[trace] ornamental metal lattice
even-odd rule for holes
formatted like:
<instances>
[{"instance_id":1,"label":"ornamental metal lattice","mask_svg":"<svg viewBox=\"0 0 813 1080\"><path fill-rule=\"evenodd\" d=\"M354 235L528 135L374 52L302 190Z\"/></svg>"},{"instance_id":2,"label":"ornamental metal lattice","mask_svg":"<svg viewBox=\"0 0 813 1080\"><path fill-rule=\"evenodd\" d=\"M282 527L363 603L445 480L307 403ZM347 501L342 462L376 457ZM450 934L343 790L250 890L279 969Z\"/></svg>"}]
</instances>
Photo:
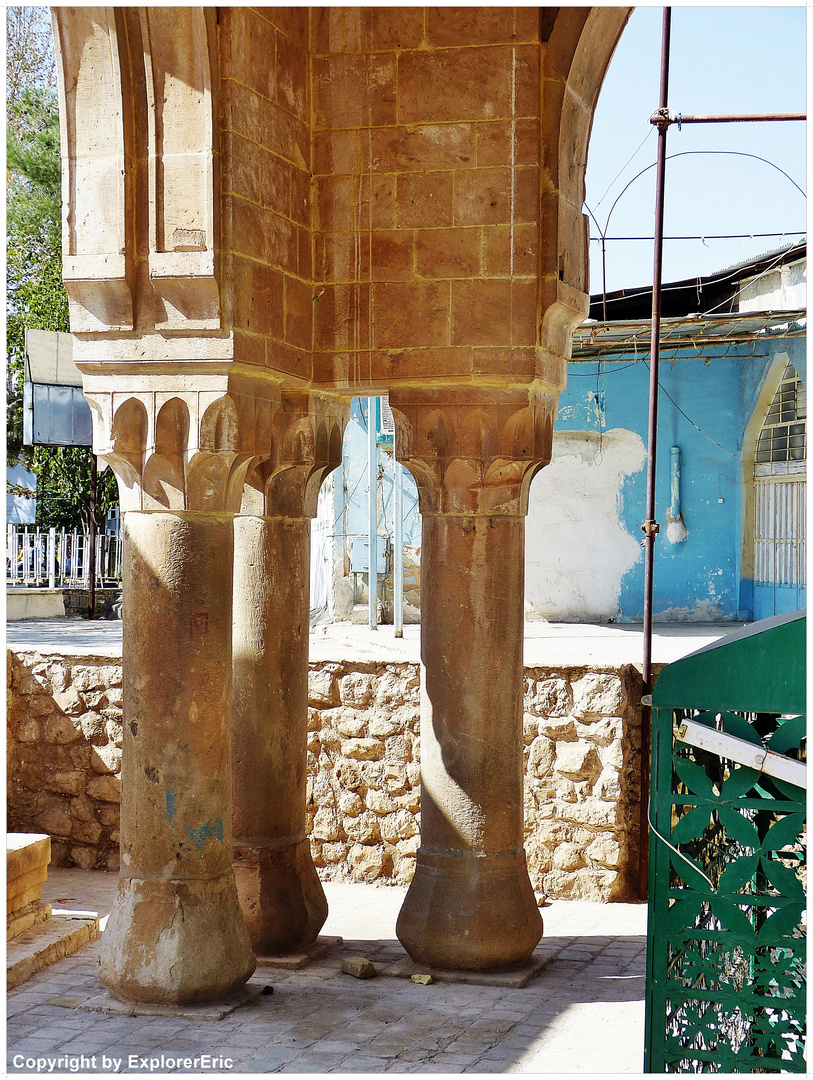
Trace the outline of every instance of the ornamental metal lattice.
<instances>
[{"instance_id":1,"label":"ornamental metal lattice","mask_svg":"<svg viewBox=\"0 0 813 1080\"><path fill-rule=\"evenodd\" d=\"M805 717L778 714L658 708L653 712L653 748L647 1008L646 1072L804 1072L805 1005L805 792L801 787L679 740L683 718L792 759L805 760Z\"/></svg>"}]
</instances>

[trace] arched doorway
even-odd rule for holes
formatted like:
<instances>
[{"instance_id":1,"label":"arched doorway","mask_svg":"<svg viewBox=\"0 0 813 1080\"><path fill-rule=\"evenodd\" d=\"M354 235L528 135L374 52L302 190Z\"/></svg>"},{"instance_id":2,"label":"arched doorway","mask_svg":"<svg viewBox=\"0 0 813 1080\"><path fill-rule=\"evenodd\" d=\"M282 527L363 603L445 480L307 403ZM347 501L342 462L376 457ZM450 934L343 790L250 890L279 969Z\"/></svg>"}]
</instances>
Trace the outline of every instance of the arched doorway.
<instances>
[{"instance_id":1,"label":"arched doorway","mask_svg":"<svg viewBox=\"0 0 813 1080\"><path fill-rule=\"evenodd\" d=\"M805 551L806 547L806 390L793 365L788 361L782 369L780 379L762 423L752 459L754 504L752 541L753 545L754 619L797 610L805 605L806 585Z\"/></svg>"}]
</instances>

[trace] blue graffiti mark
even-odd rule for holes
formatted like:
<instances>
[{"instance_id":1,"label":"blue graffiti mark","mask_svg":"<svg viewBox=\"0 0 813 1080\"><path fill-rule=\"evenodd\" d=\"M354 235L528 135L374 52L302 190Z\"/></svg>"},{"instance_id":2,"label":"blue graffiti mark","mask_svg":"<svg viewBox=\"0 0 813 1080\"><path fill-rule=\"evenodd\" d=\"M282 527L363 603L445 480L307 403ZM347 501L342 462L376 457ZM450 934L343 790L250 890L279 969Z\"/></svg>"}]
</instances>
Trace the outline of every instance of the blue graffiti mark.
<instances>
[{"instance_id":1,"label":"blue graffiti mark","mask_svg":"<svg viewBox=\"0 0 813 1080\"><path fill-rule=\"evenodd\" d=\"M175 799L175 792L166 792L166 815L168 820L172 821L176 814Z\"/></svg>"},{"instance_id":2,"label":"blue graffiti mark","mask_svg":"<svg viewBox=\"0 0 813 1080\"><path fill-rule=\"evenodd\" d=\"M186 826L185 831L189 839L194 842L200 852L205 841L211 839L216 839L221 842L223 841L223 824L222 820L218 818L214 823L204 822L197 830Z\"/></svg>"}]
</instances>

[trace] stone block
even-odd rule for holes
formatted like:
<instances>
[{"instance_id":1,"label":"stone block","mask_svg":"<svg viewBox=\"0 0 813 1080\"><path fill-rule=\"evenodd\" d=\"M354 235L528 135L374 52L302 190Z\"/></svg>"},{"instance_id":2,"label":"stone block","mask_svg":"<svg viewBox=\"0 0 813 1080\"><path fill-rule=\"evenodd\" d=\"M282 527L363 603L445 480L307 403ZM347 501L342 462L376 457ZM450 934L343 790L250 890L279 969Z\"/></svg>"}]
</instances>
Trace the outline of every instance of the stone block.
<instances>
[{"instance_id":1,"label":"stone block","mask_svg":"<svg viewBox=\"0 0 813 1080\"><path fill-rule=\"evenodd\" d=\"M626 704L626 696L622 679L614 673L590 672L573 683L573 715L580 717L589 714L605 716L617 716L622 713Z\"/></svg>"},{"instance_id":2,"label":"stone block","mask_svg":"<svg viewBox=\"0 0 813 1080\"><path fill-rule=\"evenodd\" d=\"M348 865L352 873L352 879L356 881L371 882L383 877L389 877L393 869L392 857L379 845L364 845L356 842L350 850L347 857Z\"/></svg>"},{"instance_id":3,"label":"stone block","mask_svg":"<svg viewBox=\"0 0 813 1080\"><path fill-rule=\"evenodd\" d=\"M556 742L555 771L574 780L592 780L601 772L601 766L594 747L581 742Z\"/></svg>"},{"instance_id":4,"label":"stone block","mask_svg":"<svg viewBox=\"0 0 813 1080\"><path fill-rule=\"evenodd\" d=\"M378 816L371 811L365 811L358 816L344 819L343 824L344 829L349 839L359 844L369 845L375 843L381 839L380 824Z\"/></svg>"},{"instance_id":5,"label":"stone block","mask_svg":"<svg viewBox=\"0 0 813 1080\"><path fill-rule=\"evenodd\" d=\"M342 960L341 971L354 977L360 979L373 978L376 974L376 970L372 962L365 958L356 956L357 957L349 957Z\"/></svg>"},{"instance_id":6,"label":"stone block","mask_svg":"<svg viewBox=\"0 0 813 1080\"><path fill-rule=\"evenodd\" d=\"M71 835L72 823L70 815L66 809L54 807L36 816L33 823L38 829L51 835L67 837Z\"/></svg>"},{"instance_id":7,"label":"stone block","mask_svg":"<svg viewBox=\"0 0 813 1080\"><path fill-rule=\"evenodd\" d=\"M72 847L70 853L72 861L76 866L84 870L90 870L96 867L98 859L98 852L92 847L85 847L76 845Z\"/></svg>"},{"instance_id":8,"label":"stone block","mask_svg":"<svg viewBox=\"0 0 813 1080\"><path fill-rule=\"evenodd\" d=\"M336 813L333 808L323 807L317 811L314 817L311 833L315 840L330 841L336 840L341 836L341 831Z\"/></svg>"},{"instance_id":9,"label":"stone block","mask_svg":"<svg viewBox=\"0 0 813 1080\"><path fill-rule=\"evenodd\" d=\"M528 769L533 776L540 779L550 775L553 768L554 758L557 758L557 769L558 767L558 752L555 744L545 736L539 736L530 744L528 759ZM576 745L566 743L561 745L565 747Z\"/></svg>"},{"instance_id":10,"label":"stone block","mask_svg":"<svg viewBox=\"0 0 813 1080\"><path fill-rule=\"evenodd\" d=\"M376 710L370 717L368 723L368 732L371 737L386 738L397 734L403 730L402 725L396 715L380 710Z\"/></svg>"},{"instance_id":11,"label":"stone block","mask_svg":"<svg viewBox=\"0 0 813 1080\"><path fill-rule=\"evenodd\" d=\"M347 739L341 742L341 752L343 757L361 761L374 760L380 760L384 755L384 744L379 740L370 738Z\"/></svg>"},{"instance_id":12,"label":"stone block","mask_svg":"<svg viewBox=\"0 0 813 1080\"><path fill-rule=\"evenodd\" d=\"M53 695L54 700L58 707L68 716L78 716L86 711L86 705L83 697L79 692L76 686L72 685L65 690Z\"/></svg>"},{"instance_id":13,"label":"stone block","mask_svg":"<svg viewBox=\"0 0 813 1080\"><path fill-rule=\"evenodd\" d=\"M53 699L48 695L41 695L37 696L32 696L27 707L30 714L37 716L45 717L54 712L55 707Z\"/></svg>"},{"instance_id":14,"label":"stone block","mask_svg":"<svg viewBox=\"0 0 813 1080\"><path fill-rule=\"evenodd\" d=\"M341 735L351 738L357 738L365 735L367 725L366 714L356 709L344 709L337 718L335 722L335 728Z\"/></svg>"},{"instance_id":15,"label":"stone block","mask_svg":"<svg viewBox=\"0 0 813 1080\"><path fill-rule=\"evenodd\" d=\"M7 883L9 887L13 881L32 870L37 870L45 872L50 859L51 843L49 836L44 834L11 832L7 834L6 842L7 846Z\"/></svg>"},{"instance_id":16,"label":"stone block","mask_svg":"<svg viewBox=\"0 0 813 1080\"><path fill-rule=\"evenodd\" d=\"M553 853L552 861L552 865L557 869L565 871L574 871L585 865L585 860L583 851L579 845L572 843L562 843L557 845Z\"/></svg>"},{"instance_id":17,"label":"stone block","mask_svg":"<svg viewBox=\"0 0 813 1080\"><path fill-rule=\"evenodd\" d=\"M108 775L104 775L93 778L87 785L87 794L93 798L106 802L120 803L121 797L120 782L118 778Z\"/></svg>"},{"instance_id":18,"label":"stone block","mask_svg":"<svg viewBox=\"0 0 813 1080\"><path fill-rule=\"evenodd\" d=\"M58 771L51 772L48 776L47 785L50 790L59 793L77 796L83 791L85 778L84 773L78 770Z\"/></svg>"},{"instance_id":19,"label":"stone block","mask_svg":"<svg viewBox=\"0 0 813 1080\"><path fill-rule=\"evenodd\" d=\"M357 816L363 812L365 808L365 800L353 792L343 792L339 799L339 808L342 814L348 816L353 817ZM371 793L368 792L368 798Z\"/></svg>"},{"instance_id":20,"label":"stone block","mask_svg":"<svg viewBox=\"0 0 813 1080\"><path fill-rule=\"evenodd\" d=\"M42 733L40 721L33 717L23 717L14 729L14 737L18 742L29 743L37 742L41 737Z\"/></svg>"},{"instance_id":21,"label":"stone block","mask_svg":"<svg viewBox=\"0 0 813 1080\"><path fill-rule=\"evenodd\" d=\"M420 831L419 824L413 814L406 810L402 809L382 817L380 821L380 829L382 838L388 842L393 843L418 835Z\"/></svg>"},{"instance_id":22,"label":"stone block","mask_svg":"<svg viewBox=\"0 0 813 1080\"><path fill-rule=\"evenodd\" d=\"M621 855L621 849L618 841L612 834L599 834L587 847L585 853L591 861L607 868L613 869L618 867Z\"/></svg>"},{"instance_id":23,"label":"stone block","mask_svg":"<svg viewBox=\"0 0 813 1080\"><path fill-rule=\"evenodd\" d=\"M74 722L67 717L57 714L47 719L45 723L45 740L58 745L66 745L75 741L80 737L80 732Z\"/></svg>"},{"instance_id":24,"label":"stone block","mask_svg":"<svg viewBox=\"0 0 813 1080\"><path fill-rule=\"evenodd\" d=\"M398 805L394 799L386 793L378 790L371 790L367 792L365 799L367 807L371 810L380 815L390 814L398 809Z\"/></svg>"},{"instance_id":25,"label":"stone block","mask_svg":"<svg viewBox=\"0 0 813 1080\"><path fill-rule=\"evenodd\" d=\"M97 821L93 820L86 821L82 820L76 820L73 825L72 838L91 845L97 845L104 834L104 829Z\"/></svg>"},{"instance_id":26,"label":"stone block","mask_svg":"<svg viewBox=\"0 0 813 1080\"><path fill-rule=\"evenodd\" d=\"M364 708L372 702L375 691L374 679L370 674L356 672L343 676L339 681L339 694L342 705L358 708Z\"/></svg>"}]
</instances>

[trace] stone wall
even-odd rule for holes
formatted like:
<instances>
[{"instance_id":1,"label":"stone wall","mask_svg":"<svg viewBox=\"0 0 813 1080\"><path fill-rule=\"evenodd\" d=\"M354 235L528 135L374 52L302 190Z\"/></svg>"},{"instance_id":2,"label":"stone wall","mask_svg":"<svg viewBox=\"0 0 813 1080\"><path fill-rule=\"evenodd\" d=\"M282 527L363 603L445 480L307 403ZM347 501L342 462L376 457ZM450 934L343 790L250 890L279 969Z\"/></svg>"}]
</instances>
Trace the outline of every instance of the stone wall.
<instances>
[{"instance_id":1,"label":"stone wall","mask_svg":"<svg viewBox=\"0 0 813 1080\"><path fill-rule=\"evenodd\" d=\"M43 656L36 653L7 652L7 742L8 830L47 833L51 836L52 866L117 869L120 790L122 675L120 660L110 658Z\"/></svg>"},{"instance_id":2,"label":"stone wall","mask_svg":"<svg viewBox=\"0 0 813 1080\"><path fill-rule=\"evenodd\" d=\"M551 898L634 899L638 857L637 826L640 779L640 675L632 665L610 670L529 668L525 672L524 722L525 788L525 842L533 888ZM366 664L333 662L309 665L308 820L315 863L323 880L409 883L420 838L419 668L409 663ZM52 839L53 864L114 869L118 864L119 778L121 747L121 661L94 657L71 658L8 652L8 747L9 829L49 833Z\"/></svg>"}]
</instances>

